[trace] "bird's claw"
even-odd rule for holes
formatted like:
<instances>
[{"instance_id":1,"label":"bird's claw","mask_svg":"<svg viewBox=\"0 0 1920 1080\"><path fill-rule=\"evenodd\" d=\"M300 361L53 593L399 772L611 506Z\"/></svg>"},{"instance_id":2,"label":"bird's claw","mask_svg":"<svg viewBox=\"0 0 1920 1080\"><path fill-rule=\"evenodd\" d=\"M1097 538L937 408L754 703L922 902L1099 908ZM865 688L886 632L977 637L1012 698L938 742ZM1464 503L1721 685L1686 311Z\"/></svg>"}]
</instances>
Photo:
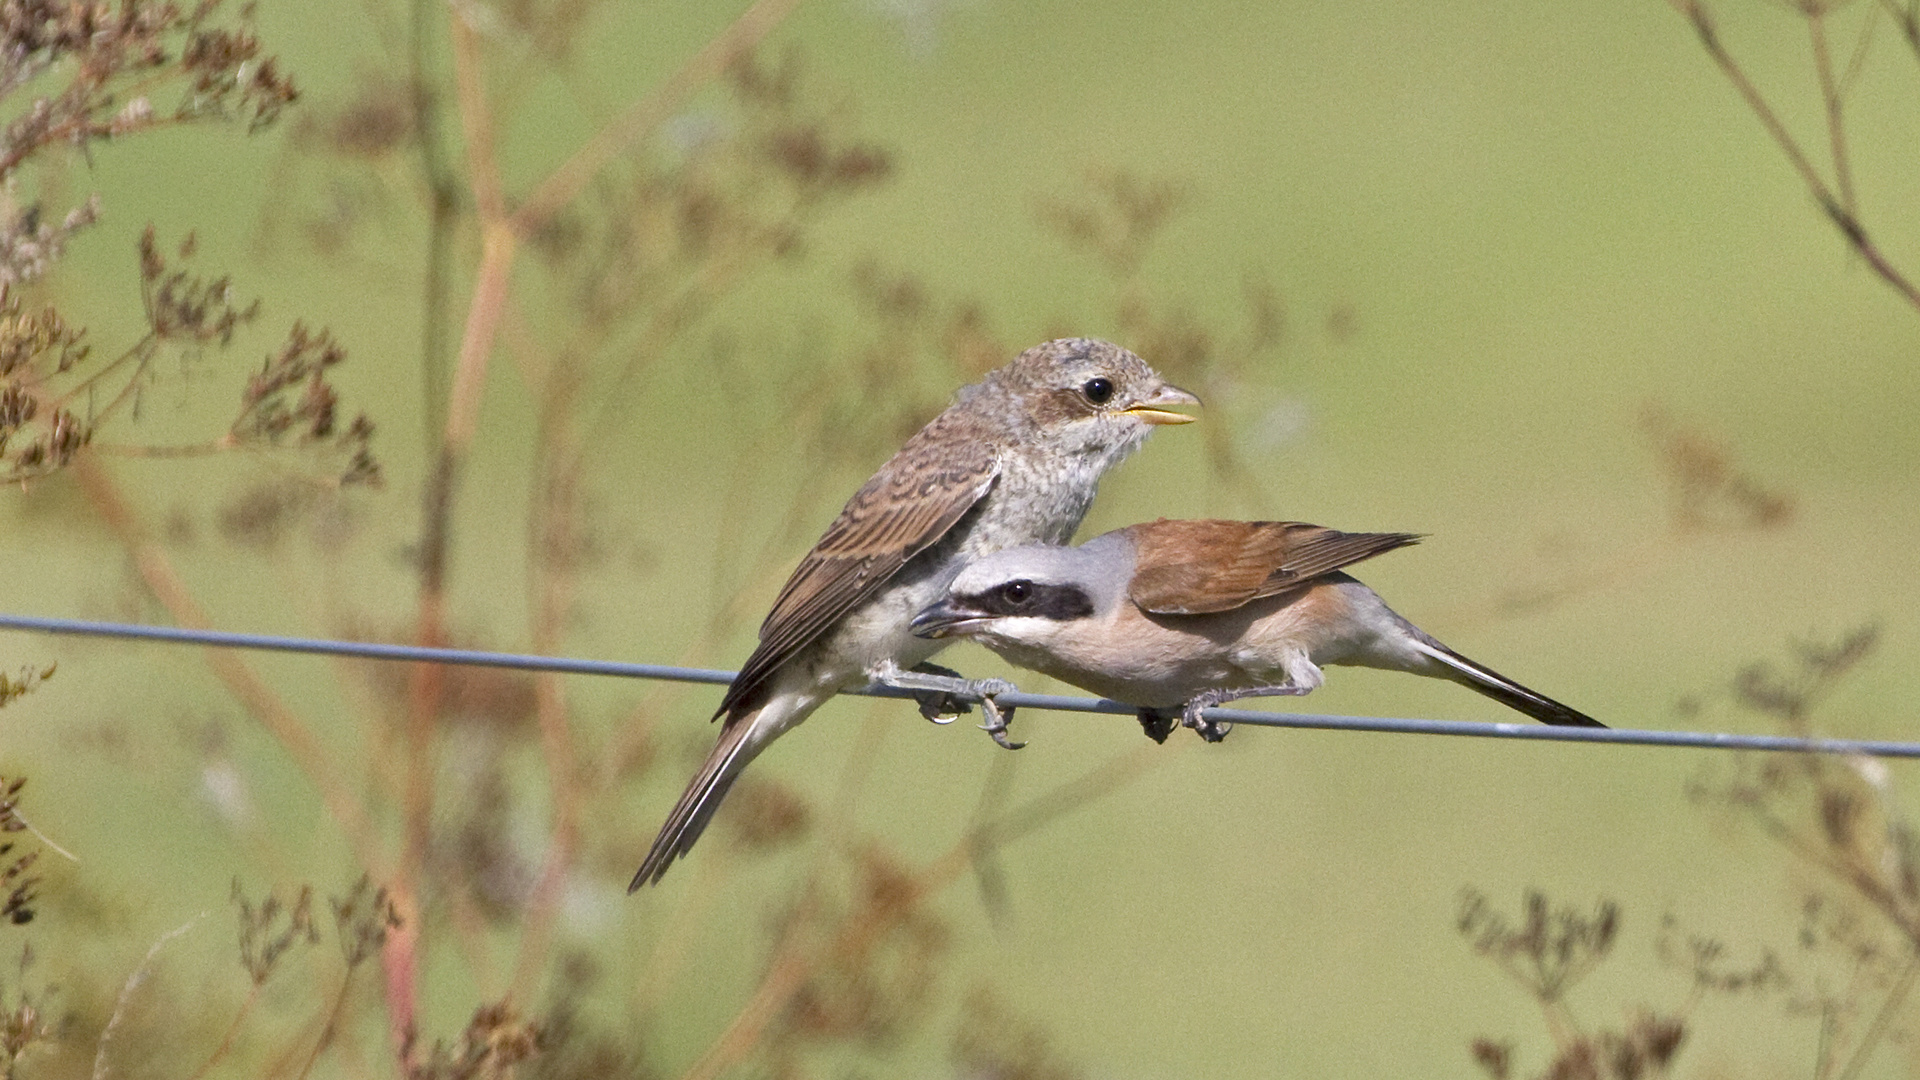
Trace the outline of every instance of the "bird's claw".
<instances>
[{"instance_id":1,"label":"bird's claw","mask_svg":"<svg viewBox=\"0 0 1920 1080\"><path fill-rule=\"evenodd\" d=\"M1012 742L1006 734L1015 711L1013 707L1002 708L995 703L991 696L982 696L981 701L982 710L987 714L988 722L979 726L981 730L986 731L997 745L1008 750L1019 750L1028 744L1024 742Z\"/></svg>"},{"instance_id":2,"label":"bird's claw","mask_svg":"<svg viewBox=\"0 0 1920 1080\"><path fill-rule=\"evenodd\" d=\"M972 711L972 704L950 692L944 691L922 691L913 695L920 713L925 719L942 726L953 723L959 716Z\"/></svg>"},{"instance_id":3,"label":"bird's claw","mask_svg":"<svg viewBox=\"0 0 1920 1080\"><path fill-rule=\"evenodd\" d=\"M1231 722L1211 719L1203 715L1205 711L1237 696L1233 694L1211 689L1198 694L1187 702L1182 710L1181 724L1194 730L1208 743L1222 742L1232 727Z\"/></svg>"},{"instance_id":4,"label":"bird's claw","mask_svg":"<svg viewBox=\"0 0 1920 1080\"><path fill-rule=\"evenodd\" d=\"M1220 743L1232 729L1232 722L1209 719L1202 714L1205 709L1214 707L1214 703L1200 704L1198 699L1187 704L1183 712L1181 721L1184 726L1194 729L1207 743Z\"/></svg>"},{"instance_id":5,"label":"bird's claw","mask_svg":"<svg viewBox=\"0 0 1920 1080\"><path fill-rule=\"evenodd\" d=\"M999 679L965 680L957 671L929 663L922 663L909 670L912 675L932 676L934 680L943 680L949 685L938 688L920 688L912 695L922 716L936 724L945 725L972 711L972 702L1016 689L1012 683ZM896 685L909 684L902 678L887 680Z\"/></svg>"},{"instance_id":6,"label":"bird's claw","mask_svg":"<svg viewBox=\"0 0 1920 1080\"><path fill-rule=\"evenodd\" d=\"M1307 694L1311 688L1289 685L1278 685L1235 690L1208 690L1196 695L1185 704L1182 713L1182 725L1192 728L1207 742L1216 743L1223 740L1232 727L1230 721L1210 719L1202 715L1205 711L1230 701L1256 696L1297 696Z\"/></svg>"},{"instance_id":7,"label":"bird's claw","mask_svg":"<svg viewBox=\"0 0 1920 1080\"><path fill-rule=\"evenodd\" d=\"M1137 717L1146 735L1158 744L1164 744L1174 728L1178 717L1174 712L1155 708L1143 707L1137 710Z\"/></svg>"}]
</instances>

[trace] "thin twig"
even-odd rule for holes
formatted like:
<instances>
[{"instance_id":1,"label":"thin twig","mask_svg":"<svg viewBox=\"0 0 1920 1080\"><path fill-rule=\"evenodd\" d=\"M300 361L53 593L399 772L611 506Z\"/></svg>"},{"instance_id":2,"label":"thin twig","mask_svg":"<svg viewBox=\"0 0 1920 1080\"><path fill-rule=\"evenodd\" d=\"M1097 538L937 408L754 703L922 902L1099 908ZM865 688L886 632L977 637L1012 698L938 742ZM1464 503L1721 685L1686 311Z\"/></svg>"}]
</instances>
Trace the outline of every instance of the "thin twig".
<instances>
[{"instance_id":1,"label":"thin twig","mask_svg":"<svg viewBox=\"0 0 1920 1080\"><path fill-rule=\"evenodd\" d=\"M1837 205L1828 185L1744 71L1725 48L1711 14L1699 0L1670 0L1676 10L1690 19L1704 47L1757 117L1817 199L1824 204Z\"/></svg>"},{"instance_id":2,"label":"thin twig","mask_svg":"<svg viewBox=\"0 0 1920 1080\"><path fill-rule=\"evenodd\" d=\"M1004 820L968 832L946 852L904 882L900 895L879 911L846 927L830 944L812 954L802 951L800 929L808 921L802 914L791 921L792 930L775 951L773 963L748 1002L682 1080L712 1080L745 1060L761 1042L769 1025L782 1014L813 973L817 956L862 956L918 906L965 874L975 862L982 844L1001 845L1030 833L1128 782L1155 761L1165 759L1152 753L1155 748L1139 748L1108 760L1087 773L1048 792L1010 813Z\"/></svg>"},{"instance_id":3,"label":"thin twig","mask_svg":"<svg viewBox=\"0 0 1920 1080\"><path fill-rule=\"evenodd\" d=\"M1914 306L1920 309L1920 290L1889 262L1870 237L1864 225L1842 197L1837 196L1739 64L1724 47L1710 11L1698 0L1669 0L1673 7L1691 21L1704 47L1748 105L1806 185L1821 208L1870 267Z\"/></svg>"},{"instance_id":4,"label":"thin twig","mask_svg":"<svg viewBox=\"0 0 1920 1080\"><path fill-rule=\"evenodd\" d=\"M1840 205L1850 214L1858 214L1844 130L1844 99L1834 73L1825 27L1824 11L1814 8L1807 13L1806 20L1814 62L1826 118L1830 152Z\"/></svg>"},{"instance_id":5,"label":"thin twig","mask_svg":"<svg viewBox=\"0 0 1920 1080\"><path fill-rule=\"evenodd\" d=\"M365 811L327 751L308 725L231 650L214 648L205 652L206 661L232 694L286 750L314 786L330 816L351 845L361 866L371 871L376 867L374 838ZM74 474L95 509L131 557L146 587L180 626L205 630L212 625L161 547L152 541L115 481L102 465L83 455L74 461Z\"/></svg>"},{"instance_id":6,"label":"thin twig","mask_svg":"<svg viewBox=\"0 0 1920 1080\"><path fill-rule=\"evenodd\" d=\"M1910 948L1909 959L1894 987L1890 990L1862 1038L1852 1058L1836 1080L1854 1080L1870 1058L1872 1049L1885 1034L1895 1014L1903 1003L1920 975L1920 946Z\"/></svg>"},{"instance_id":7,"label":"thin twig","mask_svg":"<svg viewBox=\"0 0 1920 1080\"><path fill-rule=\"evenodd\" d=\"M227 1028L221 1041L212 1053L192 1075L189 1080L203 1080L213 1068L231 1052L241 1028L257 1003L264 983L250 982L248 993Z\"/></svg>"},{"instance_id":8,"label":"thin twig","mask_svg":"<svg viewBox=\"0 0 1920 1080\"><path fill-rule=\"evenodd\" d=\"M1920 2L1910 0L1905 8L1898 7L1897 0L1881 0L1881 8L1887 12L1901 30L1902 36L1917 59L1920 59Z\"/></svg>"},{"instance_id":9,"label":"thin twig","mask_svg":"<svg viewBox=\"0 0 1920 1080\"><path fill-rule=\"evenodd\" d=\"M333 997L320 1033L297 1075L295 1080L306 1080L322 1054L334 1042L340 1018L352 983L354 967L348 966L344 974L339 990Z\"/></svg>"},{"instance_id":10,"label":"thin twig","mask_svg":"<svg viewBox=\"0 0 1920 1080\"><path fill-rule=\"evenodd\" d=\"M581 512L577 495L580 455L572 419L579 379L563 360L547 364L543 393L537 489L529 504L531 576L534 583L532 639L537 652L558 652L572 605L576 536ZM581 792L563 679L548 671L535 676L536 712L552 803L553 821L544 862L527 904L518 955L505 999L525 1001L533 994L579 845Z\"/></svg>"},{"instance_id":11,"label":"thin twig","mask_svg":"<svg viewBox=\"0 0 1920 1080\"><path fill-rule=\"evenodd\" d=\"M475 431L486 371L517 245L504 223L504 198L494 154L493 123L486 95L480 38L457 5L448 7L460 115L467 146L468 180L480 218L482 254L452 385L437 459L424 498L416 640L424 646L438 645L444 639L446 578L453 505L461 467ZM431 827L434 734L443 688L442 671L435 665L417 665L410 685L406 748L408 763L403 809L404 840L399 867L389 888L403 925L388 937L382 960L386 965L391 1028L396 1053L402 1053L414 1031L421 937L418 876L428 849Z\"/></svg>"},{"instance_id":12,"label":"thin twig","mask_svg":"<svg viewBox=\"0 0 1920 1080\"><path fill-rule=\"evenodd\" d=\"M648 96L634 103L618 118L602 128L590 141L548 176L516 212L512 223L522 236L537 232L584 190L595 175L681 109L693 93L723 73L742 56L750 51L791 13L800 0L757 0L726 29L716 36Z\"/></svg>"},{"instance_id":13,"label":"thin twig","mask_svg":"<svg viewBox=\"0 0 1920 1080\"><path fill-rule=\"evenodd\" d=\"M123 1020L133 996L144 982L159 951L168 943L184 934L207 917L208 912L203 912L163 935L155 941L117 995L114 1009L102 1031L97 1043L92 1080L107 1080L110 1069L108 1052L112 1039Z\"/></svg>"}]
</instances>

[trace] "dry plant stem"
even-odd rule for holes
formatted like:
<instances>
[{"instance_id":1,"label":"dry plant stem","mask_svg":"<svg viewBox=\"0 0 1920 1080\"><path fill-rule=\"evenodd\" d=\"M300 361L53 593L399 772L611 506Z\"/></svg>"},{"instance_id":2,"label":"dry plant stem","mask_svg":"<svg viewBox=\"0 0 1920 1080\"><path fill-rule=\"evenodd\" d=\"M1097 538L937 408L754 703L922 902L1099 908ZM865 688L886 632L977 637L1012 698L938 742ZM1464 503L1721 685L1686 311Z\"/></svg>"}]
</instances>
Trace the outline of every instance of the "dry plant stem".
<instances>
[{"instance_id":1,"label":"dry plant stem","mask_svg":"<svg viewBox=\"0 0 1920 1080\"><path fill-rule=\"evenodd\" d=\"M1825 28L1824 9L1810 8L1806 16L1811 48L1826 114L1830 151L1840 205L1849 215L1857 215L1857 207L1844 131L1844 98L1835 78Z\"/></svg>"},{"instance_id":2,"label":"dry plant stem","mask_svg":"<svg viewBox=\"0 0 1920 1080\"><path fill-rule=\"evenodd\" d=\"M1869 869L1832 857L1825 848L1806 839L1777 817L1756 806L1754 813L1764 831L1797 855L1849 885L1907 939L1910 956L1905 967L1839 1075L1839 1080L1854 1080L1870 1058L1877 1043L1884 1037L1892 1019L1907 999L1920 972L1920 926L1904 914L1901 898L1889 890ZM1833 1025L1830 1016L1823 1018L1820 1049L1816 1061L1816 1077L1829 1077L1834 1060L1832 1043Z\"/></svg>"},{"instance_id":3,"label":"dry plant stem","mask_svg":"<svg viewBox=\"0 0 1920 1080\"><path fill-rule=\"evenodd\" d=\"M1763 830L1811 865L1819 867L1853 888L1872 905L1899 931L1907 937L1910 947L1920 951L1920 925L1902 917L1902 901L1867 869L1834 858L1823 848L1797 833L1780 819L1757 809L1756 816Z\"/></svg>"},{"instance_id":4,"label":"dry plant stem","mask_svg":"<svg viewBox=\"0 0 1920 1080\"><path fill-rule=\"evenodd\" d=\"M494 127L485 89L480 38L456 6L448 8L459 110L467 148L468 178L479 220L482 253L448 401L445 427L426 497L421 549L421 585L415 638L422 644L440 644L444 629L446 567L452 506L461 465L475 429L488 358L492 351L506 297L519 235L530 234L571 201L601 168L672 114L694 90L721 73L784 18L798 0L760 0L663 85L603 131L551 176L513 218L508 218L493 147ZM405 841L392 896L404 924L389 937L384 953L391 1032L397 1054L415 1029L420 914L418 875L427 851L433 793L431 755L442 682L436 666L416 666L410 693L407 790L404 803Z\"/></svg>"},{"instance_id":5,"label":"dry plant stem","mask_svg":"<svg viewBox=\"0 0 1920 1080\"><path fill-rule=\"evenodd\" d=\"M800 0L758 0L648 96L634 103L621 116L601 129L591 140L545 179L514 215L514 226L523 236L536 232L583 191L600 171L677 112L694 92L720 75L755 46L794 10Z\"/></svg>"},{"instance_id":6,"label":"dry plant stem","mask_svg":"<svg viewBox=\"0 0 1920 1080\"><path fill-rule=\"evenodd\" d=\"M681 1080L713 1080L745 1060L761 1042L770 1023L786 1009L812 973L815 955L861 955L874 946L899 918L967 873L982 852L1031 833L1061 816L1121 787L1150 766L1167 759L1158 747L1142 747L1107 760L1093 770L1046 793L1012 813L1007 818L968 833L945 853L921 869L911 880L893 918L875 918L852 925L824 949L811 955L802 949L796 939L807 921L803 916L793 919L794 930L775 952L775 958L752 997L704 1055Z\"/></svg>"},{"instance_id":7,"label":"dry plant stem","mask_svg":"<svg viewBox=\"0 0 1920 1080\"><path fill-rule=\"evenodd\" d=\"M110 1073L109 1048L113 1037L121 1024L134 995L145 981L157 955L165 945L184 934L205 918L208 913L202 913L162 935L149 949L138 966L123 985L115 1001L115 1006L97 1041L92 1080L106 1080Z\"/></svg>"},{"instance_id":8,"label":"dry plant stem","mask_svg":"<svg viewBox=\"0 0 1920 1080\"><path fill-rule=\"evenodd\" d=\"M258 1000L263 983L251 981L247 995L228 1027L221 1042L198 1070L193 1074L190 1080L203 1080L217 1064L223 1060L231 1051L239 1032Z\"/></svg>"},{"instance_id":9,"label":"dry plant stem","mask_svg":"<svg viewBox=\"0 0 1920 1080\"><path fill-rule=\"evenodd\" d=\"M1836 195L1742 69L1722 44L1711 14L1699 0L1669 0L1675 9L1691 21L1704 47L1749 106L1807 186L1818 203L1862 259L1913 306L1920 309L1920 290L1893 266L1879 250L1848 203ZM1838 128L1833 131L1835 142L1839 142Z\"/></svg>"},{"instance_id":10,"label":"dry plant stem","mask_svg":"<svg viewBox=\"0 0 1920 1080\"><path fill-rule=\"evenodd\" d=\"M542 475L529 518L536 590L532 639L537 653L559 652L573 597L580 454L572 423L579 382L577 371L562 359L547 364L540 436ZM543 672L535 678L536 710L553 809L554 821L543 866L527 904L518 956L504 1001L531 1001L550 945L553 927L578 848L581 792L563 682L555 673Z\"/></svg>"},{"instance_id":11,"label":"dry plant stem","mask_svg":"<svg viewBox=\"0 0 1920 1080\"><path fill-rule=\"evenodd\" d=\"M412 112L421 173L427 189L429 216L422 294L422 383L426 422L423 426L428 459L434 457L436 433L443 429L446 368L446 327L451 278L450 261L460 206L460 183L441 146L440 111L429 73L428 38L431 22L442 4L433 0L413 0L409 28L409 59Z\"/></svg>"},{"instance_id":12,"label":"dry plant stem","mask_svg":"<svg viewBox=\"0 0 1920 1080\"><path fill-rule=\"evenodd\" d=\"M1721 42L1711 13L1697 0L1671 0L1674 7L1691 21L1704 47L1735 87L1808 186L1823 203L1834 203L1826 183L1760 93Z\"/></svg>"},{"instance_id":13,"label":"dry plant stem","mask_svg":"<svg viewBox=\"0 0 1920 1080\"><path fill-rule=\"evenodd\" d=\"M320 1033L297 1075L295 1080L306 1080L316 1063L327 1048L333 1043L341 1015L351 987L354 969L349 966L343 975L340 987L333 998Z\"/></svg>"},{"instance_id":14,"label":"dry plant stem","mask_svg":"<svg viewBox=\"0 0 1920 1080\"><path fill-rule=\"evenodd\" d=\"M1916 976L1920 976L1920 948L1915 948L1894 987L1890 990L1863 1036L1855 1053L1836 1080L1855 1080L1871 1056L1871 1050L1886 1034L1893 1019L1915 984Z\"/></svg>"},{"instance_id":15,"label":"dry plant stem","mask_svg":"<svg viewBox=\"0 0 1920 1080\"><path fill-rule=\"evenodd\" d=\"M814 958L795 941L807 921L804 914L794 919L794 931L775 953L775 959L751 998L706 1053L681 1080L713 1080L745 1060L760 1043L769 1024L785 1010L812 973ZM894 910L906 913L962 876L973 861L976 838L970 836L918 872ZM877 943L895 920L874 919L853 925L822 952L834 955L862 955Z\"/></svg>"},{"instance_id":16,"label":"dry plant stem","mask_svg":"<svg viewBox=\"0 0 1920 1080\"><path fill-rule=\"evenodd\" d=\"M195 444L158 445L116 444L99 442L89 443L89 450L109 456L128 458L169 459L211 456L218 453L231 452L241 447L238 438L229 433L212 440Z\"/></svg>"},{"instance_id":17,"label":"dry plant stem","mask_svg":"<svg viewBox=\"0 0 1920 1080\"><path fill-rule=\"evenodd\" d=\"M1920 11L1912 8L1903 11L1894 0L1881 0L1881 6L1890 16L1900 28L1904 39L1917 58L1920 58Z\"/></svg>"},{"instance_id":18,"label":"dry plant stem","mask_svg":"<svg viewBox=\"0 0 1920 1080\"><path fill-rule=\"evenodd\" d=\"M227 688L289 753L317 790L328 813L350 843L360 865L370 871L376 866L373 834L363 809L313 731L231 650L209 648L204 653L208 663ZM90 502L133 559L144 584L179 626L208 630L212 625L177 573L163 549L150 539L115 481L101 464L84 454L73 462L73 472Z\"/></svg>"},{"instance_id":19,"label":"dry plant stem","mask_svg":"<svg viewBox=\"0 0 1920 1080\"><path fill-rule=\"evenodd\" d=\"M444 638L446 569L453 499L460 469L476 428L487 363L509 280L516 243L503 221L504 204L493 154L492 125L484 88L479 38L455 7L448 8L462 122L468 149L469 180L480 216L482 254L447 409L446 425L425 499L421 549L421 585L415 636L419 645L438 646ZM405 835L400 865L390 889L402 922L383 950L393 1046L401 1054L415 1028L418 981L421 907L418 876L427 852L431 824L434 729L443 687L443 675L437 665L416 665L410 687L407 745L408 768L404 804Z\"/></svg>"},{"instance_id":20,"label":"dry plant stem","mask_svg":"<svg viewBox=\"0 0 1920 1080\"><path fill-rule=\"evenodd\" d=\"M1550 1038L1556 1046L1563 1047L1585 1041L1586 1035L1563 999L1549 1002L1541 1002L1542 1013Z\"/></svg>"}]
</instances>

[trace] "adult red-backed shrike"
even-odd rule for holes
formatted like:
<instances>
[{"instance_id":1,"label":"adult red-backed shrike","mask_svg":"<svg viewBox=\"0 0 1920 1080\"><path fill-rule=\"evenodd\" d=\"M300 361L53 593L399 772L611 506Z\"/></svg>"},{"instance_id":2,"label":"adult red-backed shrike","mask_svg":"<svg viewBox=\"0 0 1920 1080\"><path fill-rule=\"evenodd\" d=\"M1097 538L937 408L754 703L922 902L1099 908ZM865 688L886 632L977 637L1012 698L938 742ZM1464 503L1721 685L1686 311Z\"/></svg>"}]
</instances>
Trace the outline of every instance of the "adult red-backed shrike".
<instances>
[{"instance_id":1,"label":"adult red-backed shrike","mask_svg":"<svg viewBox=\"0 0 1920 1080\"><path fill-rule=\"evenodd\" d=\"M946 597L922 610L910 623L914 633L939 638L962 636L977 640L1014 664L1044 673L1113 700L1138 706L1148 734L1163 742L1175 716L1212 742L1224 736L1226 725L1205 719L1203 710L1249 695L1303 695L1322 685L1324 664L1361 665L1452 680L1547 724L1602 727L1598 721L1462 656L1414 626L1341 568L1419 540L1413 533L1345 533L1302 523L1164 519L1103 534L1077 547L1027 546L1003 550L966 566L951 580Z\"/></svg>"},{"instance_id":2,"label":"adult red-backed shrike","mask_svg":"<svg viewBox=\"0 0 1920 1080\"><path fill-rule=\"evenodd\" d=\"M943 596L959 568L1003 548L1032 543L1063 544L1078 527L1105 472L1136 449L1156 425L1186 423L1193 418L1168 407L1199 404L1194 396L1169 384L1132 352L1102 341L1068 338L1038 345L958 394L954 403L919 432L856 493L788 580L760 629L759 644L732 683L715 715L725 717L718 743L675 806L629 888L656 881L697 839L743 767L774 738L799 723L837 692L874 682L922 691L923 712L942 707L940 694L980 698L989 718L988 730L1005 746L1004 723L989 697L1012 687L1001 680L968 681L924 663L946 643L915 636L907 627L916 612Z\"/></svg>"}]
</instances>

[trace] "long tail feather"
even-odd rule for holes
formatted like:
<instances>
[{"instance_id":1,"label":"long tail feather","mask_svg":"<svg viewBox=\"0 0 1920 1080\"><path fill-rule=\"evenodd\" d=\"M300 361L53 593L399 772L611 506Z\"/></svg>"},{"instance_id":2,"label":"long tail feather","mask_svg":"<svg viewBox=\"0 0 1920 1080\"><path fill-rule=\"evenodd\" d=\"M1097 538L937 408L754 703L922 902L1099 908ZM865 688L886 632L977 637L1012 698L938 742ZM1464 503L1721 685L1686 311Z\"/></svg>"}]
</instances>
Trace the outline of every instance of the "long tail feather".
<instances>
[{"instance_id":1,"label":"long tail feather","mask_svg":"<svg viewBox=\"0 0 1920 1080\"><path fill-rule=\"evenodd\" d=\"M629 894L645 885L657 883L676 859L686 854L700 836L737 778L757 752L760 741L750 737L761 710L729 720L723 728L719 740L676 804L630 884Z\"/></svg>"},{"instance_id":2,"label":"long tail feather","mask_svg":"<svg viewBox=\"0 0 1920 1080\"><path fill-rule=\"evenodd\" d=\"M1446 667L1445 677L1548 725L1604 728L1608 726L1589 716L1520 684L1467 658L1425 635L1417 639L1421 651Z\"/></svg>"}]
</instances>

